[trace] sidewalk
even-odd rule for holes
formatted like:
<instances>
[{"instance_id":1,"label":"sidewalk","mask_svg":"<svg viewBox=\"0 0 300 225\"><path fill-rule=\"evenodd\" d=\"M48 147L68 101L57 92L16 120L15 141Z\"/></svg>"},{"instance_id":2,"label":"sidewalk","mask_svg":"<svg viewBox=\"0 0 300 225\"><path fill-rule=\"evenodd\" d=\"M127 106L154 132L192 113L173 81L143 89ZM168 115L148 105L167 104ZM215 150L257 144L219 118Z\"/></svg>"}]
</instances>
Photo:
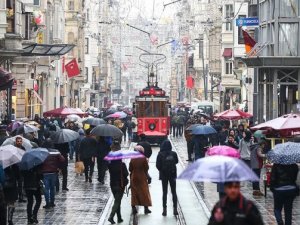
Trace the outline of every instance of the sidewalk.
<instances>
[{"instance_id":1,"label":"sidewalk","mask_svg":"<svg viewBox=\"0 0 300 225\"><path fill-rule=\"evenodd\" d=\"M153 154L150 159L149 165L150 169L149 172L152 178L152 182L150 186L150 190L153 206L149 209L153 212L148 215L144 215L144 209L140 206L138 210L139 212L135 218L131 215L131 199L130 192L128 197L124 195L122 206L121 210L124 221L122 224L126 224L134 225L138 224L145 225L164 225L185 224L189 225L200 224L207 224L208 219L201 206L198 200L195 192L190 183L186 181L177 181L177 192L179 204L180 218L182 220L177 220L173 215L173 208L172 197L169 188L168 203L168 210L166 218L162 216L162 191L161 182L158 178L159 175L155 165L157 155L159 151L159 147L153 147ZM111 224L107 220L109 214L111 209L111 205L107 209L109 210L105 209L106 213L101 219L101 225L103 220L105 225ZM179 173L183 170L182 166L179 163L177 167Z\"/></svg>"},{"instance_id":2,"label":"sidewalk","mask_svg":"<svg viewBox=\"0 0 300 225\"><path fill-rule=\"evenodd\" d=\"M274 215L273 210L273 206L274 206L272 193L269 189L266 197L253 197L252 192L252 184L248 183L244 183L242 187L242 192L245 197L253 201L258 207L264 219L265 224L270 225L277 225ZM216 190L216 185L212 183L200 183L196 184L200 194L208 208L210 211L214 205L218 200L218 194ZM186 167L188 165L187 158L187 151L186 142L183 137L175 138L172 137L171 140L174 145L176 149L178 154L182 160ZM300 199L298 196L294 202L293 219L293 224L300 224L300 211L298 210L300 207ZM261 191L263 188L261 185Z\"/></svg>"},{"instance_id":3,"label":"sidewalk","mask_svg":"<svg viewBox=\"0 0 300 225\"><path fill-rule=\"evenodd\" d=\"M110 190L108 184L108 178L105 185L100 185L97 180L97 170L94 174L93 183L85 183L84 176L76 176L74 169L74 162L69 163L69 169L68 184L69 192L59 192L56 196L55 205L57 206L53 209L43 209L42 206L45 205L44 196L42 196L42 204L40 209L38 215L39 224L48 225L94 225L98 224L99 219L108 200L110 195ZM17 225L22 225L27 224L26 205L28 203L16 203L16 210L14 214L14 223Z\"/></svg>"}]
</instances>

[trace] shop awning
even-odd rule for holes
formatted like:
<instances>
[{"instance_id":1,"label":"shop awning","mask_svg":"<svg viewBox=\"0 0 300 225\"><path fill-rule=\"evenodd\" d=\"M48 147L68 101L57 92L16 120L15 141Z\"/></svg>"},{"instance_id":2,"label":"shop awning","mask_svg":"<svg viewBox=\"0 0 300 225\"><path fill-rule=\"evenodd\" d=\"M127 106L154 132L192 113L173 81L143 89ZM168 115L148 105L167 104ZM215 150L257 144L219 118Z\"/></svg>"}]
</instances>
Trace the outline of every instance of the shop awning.
<instances>
[{"instance_id":1,"label":"shop awning","mask_svg":"<svg viewBox=\"0 0 300 225\"><path fill-rule=\"evenodd\" d=\"M13 80L12 75L11 73L7 71L2 68L0 68L0 90L6 90L8 88L12 87L13 83L13 82L14 78Z\"/></svg>"},{"instance_id":2,"label":"shop awning","mask_svg":"<svg viewBox=\"0 0 300 225\"><path fill-rule=\"evenodd\" d=\"M232 57L232 48L225 48L223 53L223 57Z\"/></svg>"},{"instance_id":3,"label":"shop awning","mask_svg":"<svg viewBox=\"0 0 300 225\"><path fill-rule=\"evenodd\" d=\"M65 54L72 50L75 46L76 45L68 44L38 44L36 43L23 48L23 51L22 56L60 56Z\"/></svg>"}]
</instances>

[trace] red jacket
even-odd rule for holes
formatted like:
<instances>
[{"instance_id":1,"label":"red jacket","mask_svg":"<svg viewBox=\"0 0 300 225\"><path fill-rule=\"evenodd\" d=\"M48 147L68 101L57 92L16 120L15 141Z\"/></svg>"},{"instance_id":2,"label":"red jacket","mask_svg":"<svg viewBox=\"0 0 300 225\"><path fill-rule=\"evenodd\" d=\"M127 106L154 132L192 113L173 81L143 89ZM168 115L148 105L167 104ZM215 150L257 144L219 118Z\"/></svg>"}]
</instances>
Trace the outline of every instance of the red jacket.
<instances>
[{"instance_id":1,"label":"red jacket","mask_svg":"<svg viewBox=\"0 0 300 225\"><path fill-rule=\"evenodd\" d=\"M58 172L58 170L63 164L65 160L65 158L59 153L50 153L48 157L46 159L42 165L41 170L42 173L54 173Z\"/></svg>"}]
</instances>

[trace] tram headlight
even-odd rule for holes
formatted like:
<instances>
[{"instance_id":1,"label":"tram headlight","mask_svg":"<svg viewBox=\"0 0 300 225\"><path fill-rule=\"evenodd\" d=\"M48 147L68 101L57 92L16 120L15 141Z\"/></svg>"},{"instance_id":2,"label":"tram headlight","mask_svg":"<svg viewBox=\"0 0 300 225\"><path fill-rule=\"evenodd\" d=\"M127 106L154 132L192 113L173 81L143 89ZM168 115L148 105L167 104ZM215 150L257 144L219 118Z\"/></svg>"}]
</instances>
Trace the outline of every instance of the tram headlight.
<instances>
[{"instance_id":1,"label":"tram headlight","mask_svg":"<svg viewBox=\"0 0 300 225\"><path fill-rule=\"evenodd\" d=\"M150 130L154 130L156 126L154 123L150 123L152 124L149 124L149 128Z\"/></svg>"}]
</instances>

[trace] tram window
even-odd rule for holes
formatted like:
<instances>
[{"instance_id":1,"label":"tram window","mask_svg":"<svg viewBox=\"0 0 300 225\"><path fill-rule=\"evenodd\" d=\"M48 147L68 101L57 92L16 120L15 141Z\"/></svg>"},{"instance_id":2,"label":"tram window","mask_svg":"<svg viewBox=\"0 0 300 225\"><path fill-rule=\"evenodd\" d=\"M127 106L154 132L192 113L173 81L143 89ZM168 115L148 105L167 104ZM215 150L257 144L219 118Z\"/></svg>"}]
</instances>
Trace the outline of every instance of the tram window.
<instances>
[{"instance_id":1,"label":"tram window","mask_svg":"<svg viewBox=\"0 0 300 225\"><path fill-rule=\"evenodd\" d=\"M157 101L158 102L152 101L149 101L145 102L140 102L139 105L137 112L137 116L140 117L164 117L168 115L168 108L165 107L165 102Z\"/></svg>"}]
</instances>

